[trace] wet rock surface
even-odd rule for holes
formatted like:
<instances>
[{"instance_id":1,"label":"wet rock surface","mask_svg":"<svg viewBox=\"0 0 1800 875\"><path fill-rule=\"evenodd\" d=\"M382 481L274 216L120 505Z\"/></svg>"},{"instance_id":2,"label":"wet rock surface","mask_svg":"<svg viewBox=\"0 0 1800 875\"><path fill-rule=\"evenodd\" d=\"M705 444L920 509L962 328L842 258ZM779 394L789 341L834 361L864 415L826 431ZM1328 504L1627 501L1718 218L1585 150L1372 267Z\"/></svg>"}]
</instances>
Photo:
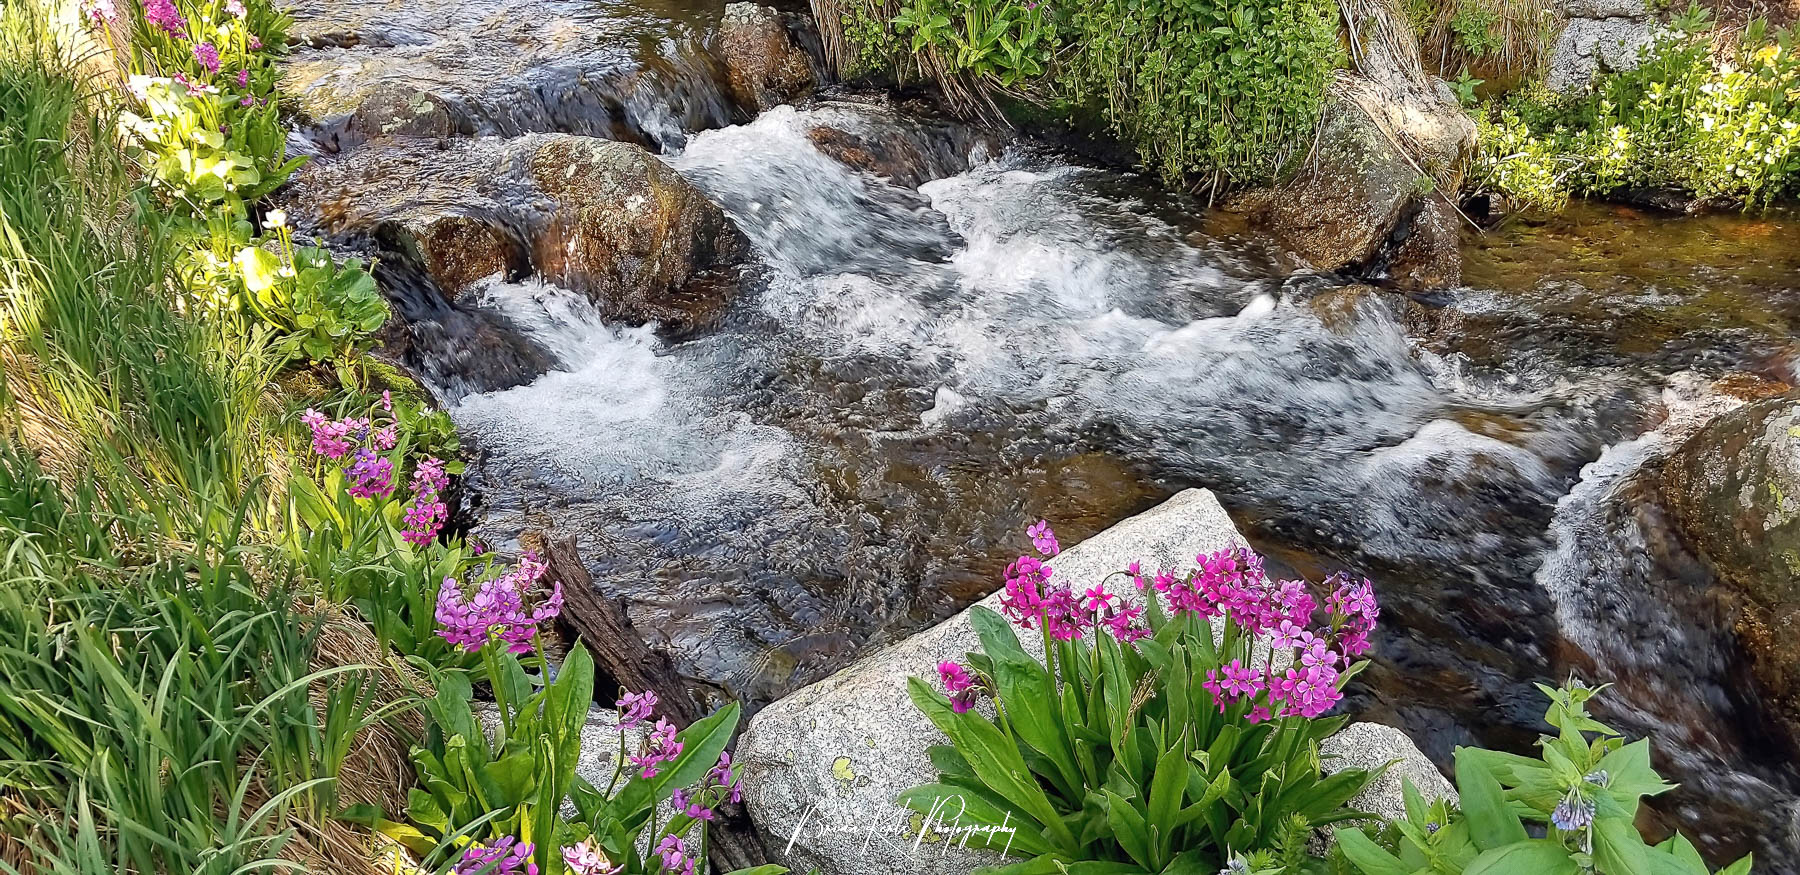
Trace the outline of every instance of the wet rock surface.
<instances>
[{"instance_id":1,"label":"wet rock surface","mask_svg":"<svg viewBox=\"0 0 1800 875\"><path fill-rule=\"evenodd\" d=\"M343 151L382 135L504 135L560 131L631 141L657 148L680 144L690 132L726 125L733 116L723 68L704 48L719 14L702 6L659 0L424 0L402 4L355 3L342 0L304 0L293 5L295 51L285 64L284 91L294 95L305 122L300 132L325 152Z\"/></svg>"},{"instance_id":2,"label":"wet rock surface","mask_svg":"<svg viewBox=\"0 0 1800 875\"><path fill-rule=\"evenodd\" d=\"M631 144L570 135L540 134L510 140L459 139L436 145L405 141L369 145L349 160L316 163L299 175L296 199L316 209L321 228L336 239L364 240L422 270L447 300L456 300L487 276L515 279L536 275L591 296L609 317L636 323L659 321L678 331L714 320L736 285L748 245L732 220L658 158Z\"/></svg>"},{"instance_id":3,"label":"wet rock surface","mask_svg":"<svg viewBox=\"0 0 1800 875\"><path fill-rule=\"evenodd\" d=\"M1775 701L1793 739L1800 740L1800 622L1800 395L1790 394L1750 404L1719 417L1688 440L1670 460L1663 472L1663 493L1673 509L1684 540L1709 563L1721 582L1737 595L1736 633L1752 654L1754 675Z\"/></svg>"},{"instance_id":4,"label":"wet rock surface","mask_svg":"<svg viewBox=\"0 0 1800 875\"><path fill-rule=\"evenodd\" d=\"M810 28L810 21L803 16L748 2L735 2L726 6L717 39L717 54L725 70L730 94L739 105L753 112L760 112L803 96L818 84L819 78L814 58L804 49L798 34L805 34Z\"/></svg>"}]
</instances>

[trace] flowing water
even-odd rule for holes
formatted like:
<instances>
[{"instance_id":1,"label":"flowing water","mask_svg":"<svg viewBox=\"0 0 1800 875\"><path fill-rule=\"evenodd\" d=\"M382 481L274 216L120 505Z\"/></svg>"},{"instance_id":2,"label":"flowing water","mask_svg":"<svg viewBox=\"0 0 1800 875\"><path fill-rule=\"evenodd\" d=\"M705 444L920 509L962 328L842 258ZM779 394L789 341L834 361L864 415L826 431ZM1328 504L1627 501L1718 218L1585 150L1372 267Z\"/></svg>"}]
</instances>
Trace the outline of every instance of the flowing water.
<instances>
[{"instance_id":1,"label":"flowing water","mask_svg":"<svg viewBox=\"0 0 1800 875\"><path fill-rule=\"evenodd\" d=\"M849 167L819 152L807 132L824 125L879 141L927 141L922 125L883 105L840 98L773 110L738 125L727 112L686 113L700 87L664 85L678 111L639 114L629 128L568 124L541 88L511 117L517 87L434 78L434 93L456 92L466 134L570 129L645 141L735 218L755 247L756 266L720 326L684 337L602 321L585 298L535 281L486 280L464 305L500 317L556 360L553 370L518 388L462 395L451 411L469 447L482 536L506 548L528 528L576 532L599 587L628 598L634 620L692 676L751 702L763 702L838 669L861 652L943 618L994 588L1030 520L1047 517L1070 544L1191 485L1214 489L1252 540L1284 567L1317 576L1344 566L1375 577L1385 602L1377 663L1351 697L1353 711L1404 727L1441 763L1458 743L1530 748L1544 707L1534 684L1575 673L1620 684L1608 715L1632 733L1654 735L1665 768L1688 787L1659 807L1661 824L1695 832L1713 855L1756 848L1772 871L1794 871L1797 774L1786 746L1774 743L1701 566L1670 537L1645 476L1704 415L1735 403L1709 384L1728 373L1792 380L1790 333L1800 313L1800 225L1788 218L1667 220L1609 208L1576 207L1559 221L1468 237L1466 287L1411 298L1293 269L1264 241L1133 175L1089 167L1029 142L945 157L915 190ZM318 42L297 63L341 65L366 48ZM319 123L312 141L329 154L347 125ZM717 11L676 17L672 30L703 29ZM541 48L519 65L528 80L551 63Z\"/></svg>"}]
</instances>

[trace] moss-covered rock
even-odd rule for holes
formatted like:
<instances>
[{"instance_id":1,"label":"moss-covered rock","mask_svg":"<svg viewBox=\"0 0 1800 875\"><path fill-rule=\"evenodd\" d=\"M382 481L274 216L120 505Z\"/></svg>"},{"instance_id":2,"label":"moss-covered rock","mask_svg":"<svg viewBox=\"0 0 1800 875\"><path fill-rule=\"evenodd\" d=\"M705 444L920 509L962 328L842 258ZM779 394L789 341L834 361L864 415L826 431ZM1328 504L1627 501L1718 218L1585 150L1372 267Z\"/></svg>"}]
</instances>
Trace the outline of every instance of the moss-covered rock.
<instances>
[{"instance_id":1,"label":"moss-covered rock","mask_svg":"<svg viewBox=\"0 0 1800 875\"><path fill-rule=\"evenodd\" d=\"M1796 738L1800 736L1800 618L1800 393L1792 393L1741 407L1718 418L1690 438L1663 468L1663 492L1687 544L1708 560L1721 583L1726 585L1738 600L1737 633L1751 657L1756 679L1769 695Z\"/></svg>"}]
</instances>

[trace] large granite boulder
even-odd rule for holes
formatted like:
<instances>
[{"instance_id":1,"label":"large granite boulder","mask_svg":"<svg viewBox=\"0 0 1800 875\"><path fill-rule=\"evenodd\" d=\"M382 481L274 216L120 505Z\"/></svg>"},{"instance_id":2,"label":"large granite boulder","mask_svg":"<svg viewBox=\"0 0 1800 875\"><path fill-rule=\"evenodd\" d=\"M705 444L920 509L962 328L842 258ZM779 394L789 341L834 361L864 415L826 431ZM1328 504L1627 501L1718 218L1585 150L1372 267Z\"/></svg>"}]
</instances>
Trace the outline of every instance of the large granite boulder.
<instances>
[{"instance_id":1,"label":"large granite boulder","mask_svg":"<svg viewBox=\"0 0 1800 875\"><path fill-rule=\"evenodd\" d=\"M1416 43L1400 12L1389 2L1358 4L1358 13L1393 19L1385 24L1367 20L1357 33L1367 33L1353 51L1355 72L1339 74L1327 93L1313 150L1293 180L1246 202L1281 244L1318 269L1350 272L1410 289L1450 286L1460 281L1459 218L1447 198L1457 193L1475 148L1475 128L1446 82L1422 72Z\"/></svg>"},{"instance_id":2,"label":"large granite boulder","mask_svg":"<svg viewBox=\"0 0 1800 875\"><path fill-rule=\"evenodd\" d=\"M937 626L883 650L830 677L767 706L751 723L739 743L747 809L776 859L798 872L816 867L824 875L864 875L868 873L962 873L997 862L1001 836L993 851L979 850L980 836L969 842L915 838L921 818L892 802L901 790L936 779L926 750L946 740L913 706L905 690L908 676L933 677L936 665L979 648L966 611ZM1197 554L1244 543L1213 494L1192 488L1063 552L1052 563L1057 578L1087 585L1142 559L1146 567L1189 564ZM1357 724L1346 729L1345 762L1366 766L1402 759L1401 773L1414 776L1428 796L1450 792L1427 759L1397 731ZM1398 780L1362 802L1371 810L1398 810ZM1135 588L1126 583L1113 591L1136 596ZM1031 636L1024 636L1025 647L1041 653ZM980 603L997 609L997 595ZM1328 769L1349 767L1331 759Z\"/></svg>"},{"instance_id":3,"label":"large granite boulder","mask_svg":"<svg viewBox=\"0 0 1800 875\"><path fill-rule=\"evenodd\" d=\"M1655 33L1654 17L1643 0L1563 0L1558 9L1566 20L1552 51L1546 78L1546 86L1559 93L1585 88L1604 72L1628 70L1635 67L1643 50L1653 41Z\"/></svg>"},{"instance_id":4,"label":"large granite boulder","mask_svg":"<svg viewBox=\"0 0 1800 875\"><path fill-rule=\"evenodd\" d=\"M1795 738L1800 739L1800 598L1800 392L1739 407L1718 417L1691 437L1664 465L1662 490L1687 545L1703 556L1737 604L1736 632L1751 657L1753 672Z\"/></svg>"},{"instance_id":5,"label":"large granite boulder","mask_svg":"<svg viewBox=\"0 0 1800 875\"><path fill-rule=\"evenodd\" d=\"M379 254L416 266L451 300L493 274L515 280L532 274L589 296L609 318L638 322L657 321L678 330L708 323L722 312L736 286L749 243L722 210L655 156L634 144L563 134L537 134L515 139L457 139L441 142L401 139L372 144L338 160L315 162L299 174L288 196L296 211L331 237L369 242Z\"/></svg>"},{"instance_id":6,"label":"large granite boulder","mask_svg":"<svg viewBox=\"0 0 1800 875\"><path fill-rule=\"evenodd\" d=\"M795 99L811 91L819 83L813 60L793 34L806 26L805 18L749 2L734 2L726 5L718 36L717 55L725 70L727 87L734 101L748 110L760 112Z\"/></svg>"}]
</instances>

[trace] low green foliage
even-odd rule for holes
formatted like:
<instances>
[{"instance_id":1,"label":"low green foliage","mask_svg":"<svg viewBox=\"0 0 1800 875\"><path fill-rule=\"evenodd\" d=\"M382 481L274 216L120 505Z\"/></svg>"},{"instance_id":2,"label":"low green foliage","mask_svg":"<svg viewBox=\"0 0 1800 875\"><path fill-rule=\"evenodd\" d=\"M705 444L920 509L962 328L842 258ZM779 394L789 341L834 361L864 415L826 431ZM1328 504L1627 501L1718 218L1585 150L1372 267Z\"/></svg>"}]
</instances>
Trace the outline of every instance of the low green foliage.
<instances>
[{"instance_id":1,"label":"low green foliage","mask_svg":"<svg viewBox=\"0 0 1800 875\"><path fill-rule=\"evenodd\" d=\"M146 20L140 9L131 16L132 38L120 53L132 72L129 88L134 103L120 117L119 128L138 155L151 187L185 243L175 270L195 306L252 314L294 339L290 352L343 364L387 318L388 310L367 270L355 258L341 263L323 249L296 246L279 212L258 227L251 210L259 198L281 185L304 160L286 158L286 133L279 116L273 50L283 44L287 20L266 0L248 0L235 13L224 3L175 1L173 7L187 24L182 34L203 34L205 38L174 35ZM209 50L210 65L199 60Z\"/></svg>"},{"instance_id":2,"label":"low green foliage","mask_svg":"<svg viewBox=\"0 0 1800 875\"><path fill-rule=\"evenodd\" d=\"M353 665L313 672L318 622L289 608L287 583L259 581L247 560L273 558L242 541L244 517L225 508L186 510L177 521L88 479L70 493L9 442L0 440L0 539L10 546L0 558L0 790L27 806L5 828L53 871L231 873L270 865L292 839L291 817L319 825L337 814L335 784L355 733L383 716L370 695L371 668ZM312 688L327 690L322 709L308 702ZM170 523L177 524L181 545L168 540Z\"/></svg>"},{"instance_id":3,"label":"low green foliage","mask_svg":"<svg viewBox=\"0 0 1800 875\"><path fill-rule=\"evenodd\" d=\"M1722 54L1715 53L1704 11L1695 7L1676 20L1674 29L1645 50L1643 62L1633 70L1606 74L1594 88L1573 97L1555 97L1540 90L1524 92L1486 111L1480 122L1481 162L1471 182L1534 207L1554 207L1570 194L1603 196L1637 188L1687 193L1702 201L1756 208L1800 192L1800 63L1792 30L1769 31L1753 22L1737 45Z\"/></svg>"},{"instance_id":4,"label":"low green foliage","mask_svg":"<svg viewBox=\"0 0 1800 875\"><path fill-rule=\"evenodd\" d=\"M1268 647L1230 618L1218 640L1207 617L1183 611L1166 618L1153 600L1148 615L1151 638L1125 644L1097 631L1093 639L1045 640L1052 658L1048 666L1025 651L1005 619L981 606L970 613L983 650L969 655L970 665L999 708L992 719L913 678L908 687L913 702L953 742L930 751L940 780L902 793L901 803L954 829L1008 827L987 845L1028 859L997 871L1015 875L1062 873L1213 873L1241 858L1251 870L1296 873L1318 864L1306 850L1314 828L1365 815L1346 806L1374 776L1357 768L1321 775L1318 743L1341 728L1347 719L1274 716L1258 695L1218 698L1213 691L1220 671L1241 670ZM1329 676L1346 682L1361 665Z\"/></svg>"},{"instance_id":5,"label":"low green foliage","mask_svg":"<svg viewBox=\"0 0 1800 875\"><path fill-rule=\"evenodd\" d=\"M1460 809L1442 800L1427 805L1410 782L1405 787L1406 818L1393 823L1380 843L1358 829L1340 830L1336 837L1345 856L1365 875L1576 875L1587 871L1601 875L1706 875L1710 873L1693 844L1680 834L1654 847L1644 842L1633 823L1642 798L1673 789L1652 769L1647 739L1627 744L1617 732L1589 716L1585 703L1600 691L1575 684L1556 689L1539 685L1552 702L1545 719L1558 733L1541 739L1541 760L1475 748L1459 748L1455 757ZM1721 871L1725 875L1748 875L1752 866L1748 855Z\"/></svg>"},{"instance_id":6,"label":"low green foliage","mask_svg":"<svg viewBox=\"0 0 1800 875\"><path fill-rule=\"evenodd\" d=\"M880 59L901 50L930 56L944 73L968 78L985 87L1038 102L1053 102L1072 112L1096 112L1158 172L1171 181L1192 176L1222 187L1268 181L1279 176L1308 144L1331 72L1342 63L1335 4L1321 0L1253 0L1249 2L1100 0L1078 4L1037 3L1026 0L910 0L886 23L901 43L870 46L867 41L889 39L883 29L871 26L868 6L851 4L845 27L861 58Z\"/></svg>"}]
</instances>

